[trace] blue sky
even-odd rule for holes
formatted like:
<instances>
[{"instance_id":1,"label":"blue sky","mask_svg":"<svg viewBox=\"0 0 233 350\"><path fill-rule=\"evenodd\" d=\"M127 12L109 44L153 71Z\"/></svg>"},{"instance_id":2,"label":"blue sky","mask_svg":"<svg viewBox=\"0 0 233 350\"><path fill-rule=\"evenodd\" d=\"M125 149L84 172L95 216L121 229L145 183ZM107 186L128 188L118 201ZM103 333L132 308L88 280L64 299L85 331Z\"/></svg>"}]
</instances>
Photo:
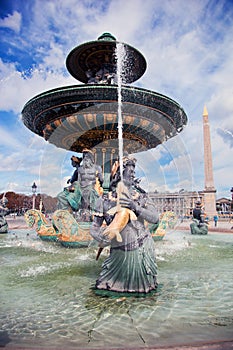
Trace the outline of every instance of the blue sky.
<instances>
[{"instance_id":1,"label":"blue sky","mask_svg":"<svg viewBox=\"0 0 233 350\"><path fill-rule=\"evenodd\" d=\"M62 189L73 170L70 164L70 157L73 153L55 147L26 128L21 119L21 111L28 100L41 92L61 86L79 84L66 70L65 61L68 54L74 47L87 41L95 40L104 32L111 32L117 39L135 47L146 57L147 69L143 77L132 85L159 92L172 98L183 107L188 117L188 124L180 134L154 149L142 154L137 154L138 164L138 175L142 177L142 186L148 190L169 191L174 192L182 189L198 191L204 189L204 171L202 115L205 104L209 114L215 186L217 190L217 198L231 196L233 165L232 159L233 137L233 0L227 0L127 0L95 0L0 0L0 35L1 39L0 52L0 94L0 192L13 191L27 194L31 193L31 184L35 181L40 192L55 196Z\"/></svg>"}]
</instances>

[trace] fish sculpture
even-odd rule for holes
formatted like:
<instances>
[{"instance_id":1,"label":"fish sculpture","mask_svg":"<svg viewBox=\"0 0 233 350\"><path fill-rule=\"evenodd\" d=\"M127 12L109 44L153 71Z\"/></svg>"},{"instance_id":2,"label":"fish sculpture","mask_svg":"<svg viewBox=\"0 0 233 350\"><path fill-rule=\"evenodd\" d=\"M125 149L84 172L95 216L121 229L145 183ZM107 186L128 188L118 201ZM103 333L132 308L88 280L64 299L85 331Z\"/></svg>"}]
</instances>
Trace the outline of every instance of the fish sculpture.
<instances>
[{"instance_id":1,"label":"fish sculpture","mask_svg":"<svg viewBox=\"0 0 233 350\"><path fill-rule=\"evenodd\" d=\"M115 215L112 222L111 222L102 233L106 236L111 240L115 237L118 242L122 242L122 238L120 234L120 233L125 227L129 221L130 220L137 220L137 217L133 211L127 208L122 207L120 204L120 198L124 197L125 196L129 197L129 193L128 189L124 184L124 183L120 181L117 186L116 193L117 191L117 199L116 206L115 206L108 210L108 214L113 215Z\"/></svg>"}]
</instances>

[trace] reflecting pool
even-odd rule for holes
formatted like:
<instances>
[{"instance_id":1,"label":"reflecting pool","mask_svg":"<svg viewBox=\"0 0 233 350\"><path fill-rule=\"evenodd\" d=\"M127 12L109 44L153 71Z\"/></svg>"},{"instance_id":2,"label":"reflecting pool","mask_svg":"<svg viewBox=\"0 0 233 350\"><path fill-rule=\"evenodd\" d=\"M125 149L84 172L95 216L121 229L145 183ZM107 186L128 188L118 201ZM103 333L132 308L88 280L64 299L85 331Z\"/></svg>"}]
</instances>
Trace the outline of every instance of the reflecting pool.
<instances>
[{"instance_id":1,"label":"reflecting pool","mask_svg":"<svg viewBox=\"0 0 233 350\"><path fill-rule=\"evenodd\" d=\"M204 341L225 340L232 340L233 328L233 299L232 295L233 285L232 273L233 259L233 234L211 233L206 236L193 236L187 231L169 231L163 240L154 243L157 256L159 288L156 293L141 298L120 296L113 298L96 296L92 288L101 269L101 264L109 252L104 250L99 260L95 260L98 248L92 245L88 248L74 249L67 249L58 244L40 241L34 230L13 230L6 234L0 235L0 259L1 263L0 276L0 296L1 300L0 313L0 346L16 346L28 348L38 347L47 348L51 347L64 348L91 348L166 346L180 344L193 344Z\"/></svg>"}]
</instances>

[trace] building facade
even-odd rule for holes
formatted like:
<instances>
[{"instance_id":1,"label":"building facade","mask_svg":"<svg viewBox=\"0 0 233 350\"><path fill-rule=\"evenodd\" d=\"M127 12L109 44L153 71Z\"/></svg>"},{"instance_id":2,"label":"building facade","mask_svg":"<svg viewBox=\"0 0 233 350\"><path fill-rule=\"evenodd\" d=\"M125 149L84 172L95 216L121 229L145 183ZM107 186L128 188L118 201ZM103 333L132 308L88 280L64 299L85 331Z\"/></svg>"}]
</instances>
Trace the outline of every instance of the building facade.
<instances>
[{"instance_id":1,"label":"building facade","mask_svg":"<svg viewBox=\"0 0 233 350\"><path fill-rule=\"evenodd\" d=\"M203 204L204 196L203 192L186 191L182 190L181 191L172 193L168 192L161 193L157 192L149 192L149 196L155 205L160 215L165 211L171 211L175 213L177 217L183 218L187 217L188 218L192 217L193 210L197 201L201 201Z\"/></svg>"}]
</instances>

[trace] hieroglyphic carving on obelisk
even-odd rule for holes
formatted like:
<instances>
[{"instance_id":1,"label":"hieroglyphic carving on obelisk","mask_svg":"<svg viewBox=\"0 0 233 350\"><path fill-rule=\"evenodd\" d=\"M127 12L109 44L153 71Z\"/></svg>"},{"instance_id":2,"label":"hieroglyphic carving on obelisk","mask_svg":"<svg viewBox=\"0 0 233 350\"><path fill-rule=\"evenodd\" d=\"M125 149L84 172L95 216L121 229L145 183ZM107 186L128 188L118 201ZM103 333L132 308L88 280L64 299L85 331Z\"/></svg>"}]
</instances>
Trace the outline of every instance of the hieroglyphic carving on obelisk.
<instances>
[{"instance_id":1,"label":"hieroglyphic carving on obelisk","mask_svg":"<svg viewBox=\"0 0 233 350\"><path fill-rule=\"evenodd\" d=\"M209 218L215 215L216 215L216 197L215 199L216 190L214 184L213 172L212 157L210 130L208 116L208 112L206 106L204 106L203 115L203 129L204 151L204 169L205 179L204 200L205 212Z\"/></svg>"}]
</instances>

